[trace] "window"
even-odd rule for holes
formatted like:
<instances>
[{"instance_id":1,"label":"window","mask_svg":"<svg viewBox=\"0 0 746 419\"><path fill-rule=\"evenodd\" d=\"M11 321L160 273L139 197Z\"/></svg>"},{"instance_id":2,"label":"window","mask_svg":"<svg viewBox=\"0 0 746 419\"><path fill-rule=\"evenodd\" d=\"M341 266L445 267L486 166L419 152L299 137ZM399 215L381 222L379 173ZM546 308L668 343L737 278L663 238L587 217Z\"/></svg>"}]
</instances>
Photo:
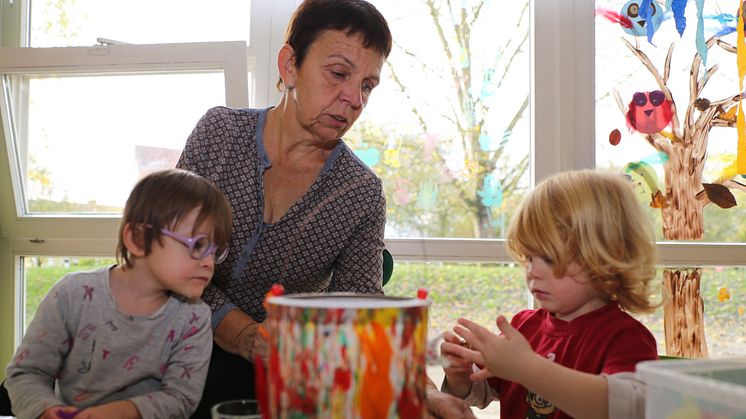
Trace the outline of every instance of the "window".
<instances>
[{"instance_id":1,"label":"window","mask_svg":"<svg viewBox=\"0 0 746 419\"><path fill-rule=\"evenodd\" d=\"M614 26L591 12L601 4L618 12L626 1L604 0L413 2L373 0L390 22L396 44L368 108L347 139L358 155L372 166L386 182L389 218L386 242L397 263L448 275L455 266L484 263L486 272L511 261L501 240L512 207L534 183L557 171L598 166L615 171L646 156L622 122L606 123L624 114L607 93L613 84L628 103L633 90L627 91L620 55L620 34L601 40L601 34ZM20 294L25 261L38 257L51 258L112 257L122 197L135 175L155 162L168 163L203 109L219 102L242 106L242 96L250 106L263 107L275 104L276 57L289 15L299 1L161 2L127 9L151 11L152 16L135 15L121 28L100 19L109 12L96 10L100 3L92 0L39 1L0 2L1 46L3 151L0 155L0 278L5 318L20 319L14 308ZM154 95L155 108L183 106L173 119L157 119L166 134L154 128L135 131L116 143L125 165L106 181L118 185L120 196L104 200L101 188L65 179L49 184L46 178L74 166L94 163L83 160L57 167L43 155L56 149L58 137L74 143L65 124L42 126L37 115L50 109L66 110L62 95L81 84L107 91L131 83L118 97ZM712 289L727 288L733 305L727 315L739 315L743 299L738 286L718 280L717 266L736 276L743 253L738 209L723 210L711 204L705 211L705 241L663 241L659 245L662 266L703 266L701 291L706 305L720 304ZM91 129L108 118L109 127L123 119L105 111L115 109L143 122L156 111L133 107L109 97L64 123ZM243 43L235 73L205 42ZM1 330L0 359L9 359L20 330ZM609 134L616 127L623 134L620 146L609 146ZM667 46L656 38L655 64L665 57ZM719 168L714 162L707 165L707 179L715 179ZM450 31L453 22L461 25L462 45ZM146 58L171 56L168 66ZM190 66L190 56L201 55L202 65ZM732 139L724 139L717 146L732 147ZM445 43L439 39L437 24L444 30ZM60 208L65 199L80 205ZM72 97L88 106L92 98ZM247 80L238 88L231 80ZM715 320L708 308L706 321ZM55 58L54 50L66 51ZM628 145L635 149L620 154Z\"/></svg>"},{"instance_id":2,"label":"window","mask_svg":"<svg viewBox=\"0 0 746 419\"><path fill-rule=\"evenodd\" d=\"M227 43L131 46L106 45L67 48L61 57L58 48L27 48L5 49L3 61L13 66L0 67L6 99L2 108L6 138L13 147L12 165L18 194L16 198L21 216L45 213L120 213L129 191L139 177L150 171L173 166L193 125L207 108L218 105L248 106L248 93L245 42Z\"/></svg>"},{"instance_id":3,"label":"window","mask_svg":"<svg viewBox=\"0 0 746 419\"><path fill-rule=\"evenodd\" d=\"M679 296L662 308L659 332L666 328L668 350L688 349L698 354L716 357L742 353L746 329L740 321L746 302L739 284L743 283L743 256L746 233L743 226L744 182L736 167L739 139L735 128L739 80L735 49L738 5L717 1L688 3L681 9L657 1L642 9L649 2L637 0L595 0L595 159L597 168L626 174L633 182L655 225L663 268L660 274L665 294ZM681 325L680 333L671 333L675 323ZM687 336L688 343L677 338L678 334Z\"/></svg>"},{"instance_id":4,"label":"window","mask_svg":"<svg viewBox=\"0 0 746 419\"><path fill-rule=\"evenodd\" d=\"M9 359L23 330L23 312L34 307L23 303L38 283L29 284L36 268L29 261L55 262L57 267L86 257L107 258L113 257L120 212L130 188L140 174L165 166L172 166L191 129L207 108L217 105L262 107L275 102L276 69L272 66L290 14L296 7L296 0L273 1L219 0L209 3L190 1L137 2L117 5L91 0L18 0L0 3L0 25L3 29L0 41L0 132L4 146L0 155L0 190L0 232L0 289L4 318L14 326L1 328L0 359Z\"/></svg>"},{"instance_id":5,"label":"window","mask_svg":"<svg viewBox=\"0 0 746 419\"><path fill-rule=\"evenodd\" d=\"M348 136L358 155L384 179L387 195L387 237L466 238L498 238L504 235L509 214L529 187L530 116L529 105L529 0L510 2L456 2L422 1L404 3L390 0L373 1L388 20L394 40L393 50L383 70L383 77L361 119Z\"/></svg>"}]
</instances>

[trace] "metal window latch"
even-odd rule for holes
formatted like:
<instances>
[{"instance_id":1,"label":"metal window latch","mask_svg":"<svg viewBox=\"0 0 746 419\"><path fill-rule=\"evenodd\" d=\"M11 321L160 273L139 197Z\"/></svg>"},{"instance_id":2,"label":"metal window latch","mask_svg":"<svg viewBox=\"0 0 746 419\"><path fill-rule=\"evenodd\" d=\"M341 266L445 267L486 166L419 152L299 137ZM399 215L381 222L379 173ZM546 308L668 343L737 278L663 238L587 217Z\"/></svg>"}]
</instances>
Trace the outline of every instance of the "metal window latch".
<instances>
[{"instance_id":1,"label":"metal window latch","mask_svg":"<svg viewBox=\"0 0 746 419\"><path fill-rule=\"evenodd\" d=\"M35 238L28 240L32 243L38 244L42 244L46 242L44 241L46 240L35 237Z\"/></svg>"},{"instance_id":2,"label":"metal window latch","mask_svg":"<svg viewBox=\"0 0 746 419\"><path fill-rule=\"evenodd\" d=\"M132 45L129 43L120 41L101 37L98 37L96 40L99 44L104 45Z\"/></svg>"}]
</instances>

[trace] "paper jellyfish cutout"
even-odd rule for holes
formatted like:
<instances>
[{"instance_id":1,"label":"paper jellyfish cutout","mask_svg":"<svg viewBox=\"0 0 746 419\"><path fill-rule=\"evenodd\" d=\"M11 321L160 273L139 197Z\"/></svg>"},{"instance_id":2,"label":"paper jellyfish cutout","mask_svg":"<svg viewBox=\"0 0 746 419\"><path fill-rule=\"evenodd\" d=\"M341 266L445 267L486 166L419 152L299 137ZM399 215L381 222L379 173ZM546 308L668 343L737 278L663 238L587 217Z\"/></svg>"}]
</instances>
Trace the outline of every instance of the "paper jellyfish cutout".
<instances>
[{"instance_id":1,"label":"paper jellyfish cutout","mask_svg":"<svg viewBox=\"0 0 746 419\"><path fill-rule=\"evenodd\" d=\"M371 147L364 150L355 150L354 152L357 157L364 162L368 166L372 168L373 167L380 162L380 152L375 147Z\"/></svg>"},{"instance_id":2,"label":"paper jellyfish cutout","mask_svg":"<svg viewBox=\"0 0 746 419\"><path fill-rule=\"evenodd\" d=\"M647 36L651 38L653 33L657 31L663 19L663 12L656 5L655 1L651 1L648 6L649 10L643 10L642 3L650 0L630 0L625 4L620 12L621 16L629 20L631 27L622 24L622 29L627 33L636 36ZM649 17L642 14L643 11L646 11ZM652 30L647 28L652 26Z\"/></svg>"},{"instance_id":3,"label":"paper jellyfish cutout","mask_svg":"<svg viewBox=\"0 0 746 419\"><path fill-rule=\"evenodd\" d=\"M664 93L659 90L655 90L650 92L636 92L633 96L626 115L627 123L630 128L642 133L649 134L657 133L661 131L670 123L673 116L672 111L671 102L667 100Z\"/></svg>"}]
</instances>

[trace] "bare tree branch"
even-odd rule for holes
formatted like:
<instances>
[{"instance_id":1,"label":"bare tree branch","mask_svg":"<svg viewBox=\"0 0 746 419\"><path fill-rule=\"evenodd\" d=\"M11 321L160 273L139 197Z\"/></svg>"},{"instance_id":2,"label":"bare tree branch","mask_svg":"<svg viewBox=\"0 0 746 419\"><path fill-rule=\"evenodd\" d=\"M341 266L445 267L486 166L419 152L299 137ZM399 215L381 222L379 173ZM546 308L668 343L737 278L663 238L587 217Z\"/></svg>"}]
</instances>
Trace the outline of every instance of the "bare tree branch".
<instances>
[{"instance_id":1,"label":"bare tree branch","mask_svg":"<svg viewBox=\"0 0 746 419\"><path fill-rule=\"evenodd\" d=\"M665 60L664 69L663 81L667 86L667 82L670 74L670 65L674 48L675 43L671 43Z\"/></svg>"}]
</instances>

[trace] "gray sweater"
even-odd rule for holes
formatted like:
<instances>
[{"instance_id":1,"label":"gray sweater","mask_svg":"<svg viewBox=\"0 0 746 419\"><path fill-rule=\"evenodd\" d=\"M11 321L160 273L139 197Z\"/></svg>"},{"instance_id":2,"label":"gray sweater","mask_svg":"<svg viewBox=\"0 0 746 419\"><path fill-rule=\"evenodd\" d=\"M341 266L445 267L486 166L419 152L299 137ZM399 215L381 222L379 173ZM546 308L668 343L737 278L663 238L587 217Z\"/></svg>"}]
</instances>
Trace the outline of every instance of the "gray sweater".
<instances>
[{"instance_id":1,"label":"gray sweater","mask_svg":"<svg viewBox=\"0 0 746 419\"><path fill-rule=\"evenodd\" d=\"M131 400L137 407L143 418L186 418L194 411L201 397L212 347L209 307L200 300L189 301L174 295L154 314L146 317L125 315L117 310L109 285L110 267L91 271L68 274L53 286L42 302L6 372L6 384L15 414L21 419L36 418L47 408L57 405L74 405L80 409L119 400Z\"/></svg>"}]
</instances>

